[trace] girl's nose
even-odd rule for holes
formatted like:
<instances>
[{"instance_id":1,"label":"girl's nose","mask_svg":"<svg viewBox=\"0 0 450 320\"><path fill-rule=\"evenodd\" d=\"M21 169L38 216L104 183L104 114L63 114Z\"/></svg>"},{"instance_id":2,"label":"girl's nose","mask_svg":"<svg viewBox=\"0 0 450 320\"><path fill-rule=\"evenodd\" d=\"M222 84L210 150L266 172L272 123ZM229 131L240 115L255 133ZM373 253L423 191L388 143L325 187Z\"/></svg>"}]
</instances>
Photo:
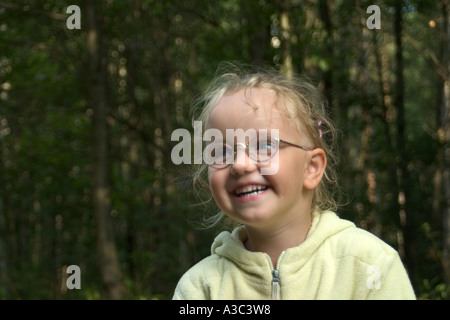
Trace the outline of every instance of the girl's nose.
<instances>
[{"instance_id":1,"label":"girl's nose","mask_svg":"<svg viewBox=\"0 0 450 320\"><path fill-rule=\"evenodd\" d=\"M255 170L257 170L257 165L255 161L251 159L250 158L247 151L248 149L244 147L237 147L236 154L236 156L233 164L231 164L231 173L236 175L240 175L251 172Z\"/></svg>"}]
</instances>

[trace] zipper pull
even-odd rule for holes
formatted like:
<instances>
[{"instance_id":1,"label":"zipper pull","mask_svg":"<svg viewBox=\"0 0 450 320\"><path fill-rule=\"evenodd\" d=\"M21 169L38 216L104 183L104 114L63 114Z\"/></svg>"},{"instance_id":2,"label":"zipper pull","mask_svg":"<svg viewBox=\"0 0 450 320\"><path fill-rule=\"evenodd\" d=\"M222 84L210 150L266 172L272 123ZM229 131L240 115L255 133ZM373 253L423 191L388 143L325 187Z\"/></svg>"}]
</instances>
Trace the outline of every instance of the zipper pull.
<instances>
[{"instance_id":1,"label":"zipper pull","mask_svg":"<svg viewBox=\"0 0 450 320\"><path fill-rule=\"evenodd\" d=\"M273 280L272 278L272 300L280 300L280 295L281 283L279 277L279 273L276 269L272 271Z\"/></svg>"}]
</instances>

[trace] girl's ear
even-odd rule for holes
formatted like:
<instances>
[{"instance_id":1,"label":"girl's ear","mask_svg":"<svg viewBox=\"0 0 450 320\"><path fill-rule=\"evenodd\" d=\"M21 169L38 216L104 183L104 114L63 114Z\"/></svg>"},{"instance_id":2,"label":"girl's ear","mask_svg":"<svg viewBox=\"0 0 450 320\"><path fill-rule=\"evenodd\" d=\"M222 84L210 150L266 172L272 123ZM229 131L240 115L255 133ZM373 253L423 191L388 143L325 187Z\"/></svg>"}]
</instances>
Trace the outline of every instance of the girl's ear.
<instances>
[{"instance_id":1,"label":"girl's ear","mask_svg":"<svg viewBox=\"0 0 450 320\"><path fill-rule=\"evenodd\" d=\"M309 160L306 165L306 168L304 177L303 186L307 189L314 189L320 182L324 174L327 163L327 159L324 150L320 148L317 148L308 152L310 153Z\"/></svg>"}]
</instances>

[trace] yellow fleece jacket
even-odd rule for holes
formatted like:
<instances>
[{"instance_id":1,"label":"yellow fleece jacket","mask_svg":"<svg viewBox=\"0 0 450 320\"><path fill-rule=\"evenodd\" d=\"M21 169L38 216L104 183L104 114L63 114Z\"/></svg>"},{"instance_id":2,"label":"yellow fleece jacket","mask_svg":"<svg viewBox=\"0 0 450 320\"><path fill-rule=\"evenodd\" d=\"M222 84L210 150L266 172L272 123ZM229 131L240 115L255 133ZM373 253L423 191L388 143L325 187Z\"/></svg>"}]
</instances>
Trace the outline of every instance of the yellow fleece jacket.
<instances>
[{"instance_id":1,"label":"yellow fleece jacket","mask_svg":"<svg viewBox=\"0 0 450 320\"><path fill-rule=\"evenodd\" d=\"M247 251L243 244L247 238L246 227L239 227L230 232L224 231L217 236L211 248L212 254L195 265L182 276L177 285L173 296L174 300L188 300L221 299L225 300L302 299L338 299L342 300L357 299L416 299L410 280L398 254L394 249L371 233L356 227L352 222L339 218L334 212L326 211L321 213L314 213L312 225L307 237L303 243L296 247L287 249L280 255L277 266L273 266L270 257L265 253Z\"/></svg>"}]
</instances>

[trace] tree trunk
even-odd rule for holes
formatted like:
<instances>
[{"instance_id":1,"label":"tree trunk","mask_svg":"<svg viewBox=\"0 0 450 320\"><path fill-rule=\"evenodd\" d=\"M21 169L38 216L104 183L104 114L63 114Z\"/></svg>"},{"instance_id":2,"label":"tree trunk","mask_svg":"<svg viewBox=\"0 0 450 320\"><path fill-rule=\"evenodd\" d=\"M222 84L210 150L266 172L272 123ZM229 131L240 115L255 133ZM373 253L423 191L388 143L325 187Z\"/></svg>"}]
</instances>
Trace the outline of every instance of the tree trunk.
<instances>
[{"instance_id":1,"label":"tree trunk","mask_svg":"<svg viewBox=\"0 0 450 320\"><path fill-rule=\"evenodd\" d=\"M327 60L326 68L323 72L323 76L324 94L327 100L327 111L328 115L332 118L334 117L333 112L333 101L332 88L333 84L332 82L333 76L332 72L333 68L333 57L334 53L333 34L333 27L331 19L329 0L320 0L318 3L319 16L324 25L326 32L327 36L326 41L326 53L327 51L326 62Z\"/></svg>"},{"instance_id":2,"label":"tree trunk","mask_svg":"<svg viewBox=\"0 0 450 320\"><path fill-rule=\"evenodd\" d=\"M396 123L397 129L397 162L398 195L399 213L399 219L401 231L404 242L405 261L413 284L415 284L418 278L416 248L414 233L414 213L411 209L410 202L410 180L407 167L409 159L406 152L405 143L405 124L404 91L403 62L402 31L402 16L403 0L396 0L395 5L394 26L396 70L395 71L396 81L394 89L394 103L397 113Z\"/></svg>"},{"instance_id":3,"label":"tree trunk","mask_svg":"<svg viewBox=\"0 0 450 320\"><path fill-rule=\"evenodd\" d=\"M289 19L288 10L288 4L285 4L280 15L280 21L282 41L282 65L281 69L284 74L289 78L293 77L294 73L291 43L291 24Z\"/></svg>"},{"instance_id":4,"label":"tree trunk","mask_svg":"<svg viewBox=\"0 0 450 320\"><path fill-rule=\"evenodd\" d=\"M119 299L123 298L126 291L118 261L116 249L114 241L112 223L110 220L110 198L108 176L108 145L107 112L106 70L105 57L103 52L101 39L102 31L97 21L96 6L97 1L88 1L83 4L86 11L88 25L87 44L89 58L90 90L90 103L93 110L93 183L93 200L94 212L96 221L97 249L99 268L104 289L105 298L110 299Z\"/></svg>"}]
</instances>

